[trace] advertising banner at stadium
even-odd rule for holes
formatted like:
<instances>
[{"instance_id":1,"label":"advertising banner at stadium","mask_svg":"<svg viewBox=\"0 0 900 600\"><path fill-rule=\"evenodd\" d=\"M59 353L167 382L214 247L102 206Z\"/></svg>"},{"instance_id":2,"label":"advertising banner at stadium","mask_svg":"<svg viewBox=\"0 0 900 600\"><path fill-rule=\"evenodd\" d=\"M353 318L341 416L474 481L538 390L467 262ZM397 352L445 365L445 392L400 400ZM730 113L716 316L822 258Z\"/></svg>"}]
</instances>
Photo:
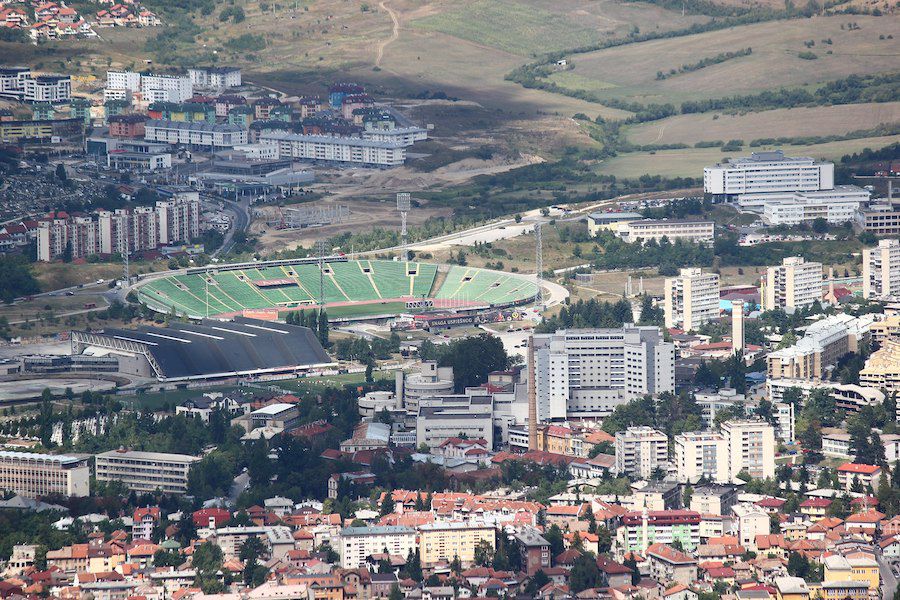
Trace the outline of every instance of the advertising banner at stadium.
<instances>
[{"instance_id":1,"label":"advertising banner at stadium","mask_svg":"<svg viewBox=\"0 0 900 600\"><path fill-rule=\"evenodd\" d=\"M243 317L268 321L276 321L278 318L278 310L254 309L245 309L241 311Z\"/></svg>"}]
</instances>

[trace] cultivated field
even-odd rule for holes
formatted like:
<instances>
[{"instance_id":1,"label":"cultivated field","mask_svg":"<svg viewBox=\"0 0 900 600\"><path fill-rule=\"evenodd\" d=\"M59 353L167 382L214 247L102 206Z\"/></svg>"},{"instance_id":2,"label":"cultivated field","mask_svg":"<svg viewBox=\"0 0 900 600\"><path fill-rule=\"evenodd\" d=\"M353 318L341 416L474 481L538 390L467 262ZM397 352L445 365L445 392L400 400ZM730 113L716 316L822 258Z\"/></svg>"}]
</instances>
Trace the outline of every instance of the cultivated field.
<instances>
[{"instance_id":1,"label":"cultivated field","mask_svg":"<svg viewBox=\"0 0 900 600\"><path fill-rule=\"evenodd\" d=\"M628 128L627 140L637 145L685 143L691 145L699 141L740 139L749 142L754 139L765 138L813 136L824 136L874 128L882 124L897 123L900 119L900 102L885 103L853 104L822 107L803 107L737 114L712 113L680 115L653 122L638 125Z\"/></svg>"},{"instance_id":2,"label":"cultivated field","mask_svg":"<svg viewBox=\"0 0 900 600\"><path fill-rule=\"evenodd\" d=\"M646 174L676 177L679 176L702 177L703 167L713 164L728 156L739 156L747 154L751 149L746 146L743 150L725 154L718 148L689 149L660 151L653 153L646 152L623 154L602 162L597 169L602 173L613 174L618 177L631 178ZM799 155L825 159L837 159L846 154L860 151L865 148L880 148L900 141L900 135L866 138L808 146L764 146L752 149L756 151L781 148L788 155Z\"/></svg>"},{"instance_id":3,"label":"cultivated field","mask_svg":"<svg viewBox=\"0 0 900 600\"><path fill-rule=\"evenodd\" d=\"M900 17L893 16L877 17L843 15L768 22L723 30L622 46L570 57L575 69L550 75L561 85L583 86L605 97L625 98L647 102L673 102L755 92L766 89L817 83L857 74L875 73L892 70L900 53ZM691 72L675 75L661 81L656 79L658 73L748 47L753 49L752 55L736 58ZM812 52L819 58L807 61L797 56L802 52ZM848 30L847 24L856 23L860 29ZM804 42L816 42L808 49Z\"/></svg>"}]
</instances>

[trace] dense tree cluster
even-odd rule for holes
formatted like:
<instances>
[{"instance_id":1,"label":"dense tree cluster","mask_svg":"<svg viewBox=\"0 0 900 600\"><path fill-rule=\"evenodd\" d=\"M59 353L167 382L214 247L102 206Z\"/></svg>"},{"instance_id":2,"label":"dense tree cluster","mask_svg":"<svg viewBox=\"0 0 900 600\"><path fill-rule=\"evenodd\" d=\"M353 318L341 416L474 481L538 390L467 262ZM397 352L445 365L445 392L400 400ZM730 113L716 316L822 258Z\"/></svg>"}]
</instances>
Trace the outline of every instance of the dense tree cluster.
<instances>
[{"instance_id":1,"label":"dense tree cluster","mask_svg":"<svg viewBox=\"0 0 900 600\"><path fill-rule=\"evenodd\" d=\"M426 340L420 347L419 355L422 360L437 360L440 366L448 366L453 368L456 392L461 392L467 387L476 387L486 382L488 374L493 371L506 370L510 365L510 360L504 348L501 340L497 337L483 333L477 336L458 339L444 346L438 346Z\"/></svg>"},{"instance_id":2,"label":"dense tree cluster","mask_svg":"<svg viewBox=\"0 0 900 600\"><path fill-rule=\"evenodd\" d=\"M556 315L546 318L534 330L539 333L554 332L561 329L580 328L607 328L620 327L625 323L632 323L634 319L630 303L623 299L615 303L599 301L594 298L588 300L579 300L567 306L563 306Z\"/></svg>"},{"instance_id":3,"label":"dense tree cluster","mask_svg":"<svg viewBox=\"0 0 900 600\"><path fill-rule=\"evenodd\" d=\"M0 254L0 301L10 303L17 298L32 295L40 292L40 287L27 260L22 255Z\"/></svg>"}]
</instances>

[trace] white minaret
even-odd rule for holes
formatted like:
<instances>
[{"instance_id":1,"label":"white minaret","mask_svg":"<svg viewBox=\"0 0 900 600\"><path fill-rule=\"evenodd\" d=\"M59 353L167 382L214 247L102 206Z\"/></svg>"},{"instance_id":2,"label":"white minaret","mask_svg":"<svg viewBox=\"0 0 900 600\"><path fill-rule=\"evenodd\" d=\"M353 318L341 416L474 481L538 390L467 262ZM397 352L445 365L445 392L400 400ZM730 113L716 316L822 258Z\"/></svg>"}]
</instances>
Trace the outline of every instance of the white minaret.
<instances>
[{"instance_id":1,"label":"white minaret","mask_svg":"<svg viewBox=\"0 0 900 600\"><path fill-rule=\"evenodd\" d=\"M743 319L744 319L743 310L744 304L742 300L732 300L732 345L734 353L743 352L745 344L744 324Z\"/></svg>"}]
</instances>

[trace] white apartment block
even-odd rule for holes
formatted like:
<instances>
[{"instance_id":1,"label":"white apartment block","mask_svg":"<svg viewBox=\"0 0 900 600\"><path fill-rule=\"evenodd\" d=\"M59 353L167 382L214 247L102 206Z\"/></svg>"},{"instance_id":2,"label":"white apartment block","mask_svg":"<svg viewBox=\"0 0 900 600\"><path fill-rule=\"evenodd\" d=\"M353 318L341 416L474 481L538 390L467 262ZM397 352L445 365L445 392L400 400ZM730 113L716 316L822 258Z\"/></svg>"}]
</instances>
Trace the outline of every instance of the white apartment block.
<instances>
[{"instance_id":1,"label":"white apartment block","mask_svg":"<svg viewBox=\"0 0 900 600\"><path fill-rule=\"evenodd\" d=\"M870 194L867 190L854 186L837 186L833 189L808 192L795 192L745 195L741 197L741 208L760 208L765 222L772 225L798 225L811 222L819 218L825 219L829 224L840 224L857 221L861 204L869 200Z\"/></svg>"},{"instance_id":2,"label":"white apartment block","mask_svg":"<svg viewBox=\"0 0 900 600\"><path fill-rule=\"evenodd\" d=\"M657 468L666 469L668 458L668 437L663 433L650 427L643 426L639 427L631 427L615 434L615 469L616 473L644 479L650 478Z\"/></svg>"},{"instance_id":3,"label":"white apartment block","mask_svg":"<svg viewBox=\"0 0 900 600\"><path fill-rule=\"evenodd\" d=\"M279 158L286 158L378 166L399 166L405 163L406 147L397 142L371 140L358 137L344 137L298 134L275 131L263 133L260 137L260 143L278 147Z\"/></svg>"},{"instance_id":4,"label":"white apartment block","mask_svg":"<svg viewBox=\"0 0 900 600\"><path fill-rule=\"evenodd\" d=\"M665 324L667 328L678 327L686 331L696 330L703 324L719 317L719 276L714 273L703 273L701 268L687 268L680 270L679 276L665 279L664 288L664 302Z\"/></svg>"},{"instance_id":5,"label":"white apartment block","mask_svg":"<svg viewBox=\"0 0 900 600\"><path fill-rule=\"evenodd\" d=\"M534 334L537 409L539 422L560 421L570 418L602 418L612 413L616 406L637 396L674 391L674 372L675 352L673 343L664 342L659 327L626 325L616 329L584 329L562 330L552 334Z\"/></svg>"},{"instance_id":6,"label":"white apartment block","mask_svg":"<svg viewBox=\"0 0 900 600\"><path fill-rule=\"evenodd\" d=\"M397 526L377 526L375 527L352 527L344 528L340 533L340 553L341 567L347 569L355 569L365 565L367 557L373 554L382 553L386 549L389 554L404 557L416 549L416 530L407 527Z\"/></svg>"},{"instance_id":7,"label":"white apartment block","mask_svg":"<svg viewBox=\"0 0 900 600\"><path fill-rule=\"evenodd\" d=\"M226 124L216 124L204 122L190 122L159 120L148 120L145 124L145 140L149 141L212 148L226 148L248 144L248 132L238 126Z\"/></svg>"},{"instance_id":8,"label":"white apartment block","mask_svg":"<svg viewBox=\"0 0 900 600\"><path fill-rule=\"evenodd\" d=\"M863 250L863 295L865 299L881 300L900 295L900 240L896 239L879 240L878 246L874 248L867 248Z\"/></svg>"},{"instance_id":9,"label":"white apartment block","mask_svg":"<svg viewBox=\"0 0 900 600\"><path fill-rule=\"evenodd\" d=\"M45 102L54 103L67 102L71 100L71 77L62 75L40 75L35 77L25 79L24 98L24 102Z\"/></svg>"},{"instance_id":10,"label":"white apartment block","mask_svg":"<svg viewBox=\"0 0 900 600\"><path fill-rule=\"evenodd\" d=\"M646 219L619 223L617 227L617 234L630 244L641 239L645 242L652 240L659 242L663 237L672 242L678 239L691 242L709 244L713 244L715 223L711 221L671 220L652 220Z\"/></svg>"},{"instance_id":11,"label":"white apartment block","mask_svg":"<svg viewBox=\"0 0 900 600\"><path fill-rule=\"evenodd\" d=\"M809 306L822 299L822 264L814 262L806 262L804 257L784 257L782 265L769 267L763 280L763 289L761 295L764 310L785 309L795 309Z\"/></svg>"},{"instance_id":12,"label":"white apartment block","mask_svg":"<svg viewBox=\"0 0 900 600\"><path fill-rule=\"evenodd\" d=\"M217 89L239 87L242 85L242 81L241 70L236 67L210 67L206 68L188 68L188 75L193 86L204 88L212 88Z\"/></svg>"},{"instance_id":13,"label":"white apartment block","mask_svg":"<svg viewBox=\"0 0 900 600\"><path fill-rule=\"evenodd\" d=\"M728 445L727 460L728 482L733 481L741 471L746 470L753 478L775 478L775 439L773 426L761 420L732 420L722 424L721 431Z\"/></svg>"},{"instance_id":14,"label":"white apartment block","mask_svg":"<svg viewBox=\"0 0 900 600\"><path fill-rule=\"evenodd\" d=\"M107 79L106 88L112 90L125 90L136 93L141 91L141 73L129 71L107 71Z\"/></svg>"},{"instance_id":15,"label":"white apartment block","mask_svg":"<svg viewBox=\"0 0 900 600\"><path fill-rule=\"evenodd\" d=\"M187 455L151 452L115 450L95 455L95 475L97 480L102 482L121 481L128 489L140 492L153 492L157 490L167 493L182 494L187 492L189 472L192 465L201 459L198 457Z\"/></svg>"},{"instance_id":16,"label":"white apartment block","mask_svg":"<svg viewBox=\"0 0 900 600\"><path fill-rule=\"evenodd\" d=\"M185 102L193 96L193 87L190 77L184 76L133 72L129 71L108 71L106 88L110 90L125 90L135 93L141 93L144 101L148 103L161 102L171 102L178 103Z\"/></svg>"},{"instance_id":17,"label":"white apartment block","mask_svg":"<svg viewBox=\"0 0 900 600\"><path fill-rule=\"evenodd\" d=\"M802 191L830 190L834 188L834 163L821 162L805 157L785 157L781 150L769 152L753 152L750 157L736 158L704 169L704 192L712 195L733 197L745 194Z\"/></svg>"},{"instance_id":18,"label":"white apartment block","mask_svg":"<svg viewBox=\"0 0 900 600\"><path fill-rule=\"evenodd\" d=\"M384 128L367 125L366 129L361 134L364 139L377 141L388 142L404 146L412 146L415 142L427 140L427 130L419 127L392 127Z\"/></svg>"},{"instance_id":19,"label":"white apartment block","mask_svg":"<svg viewBox=\"0 0 900 600\"><path fill-rule=\"evenodd\" d=\"M54 220L40 221L37 233L37 260L47 262L63 254L67 246L67 242L68 228L66 219L52 219Z\"/></svg>"},{"instance_id":20,"label":"white apartment block","mask_svg":"<svg viewBox=\"0 0 900 600\"><path fill-rule=\"evenodd\" d=\"M55 494L71 497L87 497L90 492L89 488L90 470L85 459L70 456L41 454L10 451L0 451L0 489L8 490L25 497L34 498Z\"/></svg>"},{"instance_id":21,"label":"white apartment block","mask_svg":"<svg viewBox=\"0 0 900 600\"><path fill-rule=\"evenodd\" d=\"M177 200L168 200L155 203L158 217L159 244L170 244L176 241L190 240L199 236L199 228L200 214L199 201L189 202L181 202Z\"/></svg>"},{"instance_id":22,"label":"white apartment block","mask_svg":"<svg viewBox=\"0 0 900 600\"><path fill-rule=\"evenodd\" d=\"M674 458L677 481L684 483L697 481L703 478L719 483L729 483L727 465L728 443L724 435L720 433L709 431L700 432L688 432L677 435L674 440Z\"/></svg>"},{"instance_id":23,"label":"white apartment block","mask_svg":"<svg viewBox=\"0 0 900 600\"><path fill-rule=\"evenodd\" d=\"M0 96L30 103L39 102L58 103L71 101L71 77L66 75L34 75L28 67L9 67L0 69Z\"/></svg>"}]
</instances>

